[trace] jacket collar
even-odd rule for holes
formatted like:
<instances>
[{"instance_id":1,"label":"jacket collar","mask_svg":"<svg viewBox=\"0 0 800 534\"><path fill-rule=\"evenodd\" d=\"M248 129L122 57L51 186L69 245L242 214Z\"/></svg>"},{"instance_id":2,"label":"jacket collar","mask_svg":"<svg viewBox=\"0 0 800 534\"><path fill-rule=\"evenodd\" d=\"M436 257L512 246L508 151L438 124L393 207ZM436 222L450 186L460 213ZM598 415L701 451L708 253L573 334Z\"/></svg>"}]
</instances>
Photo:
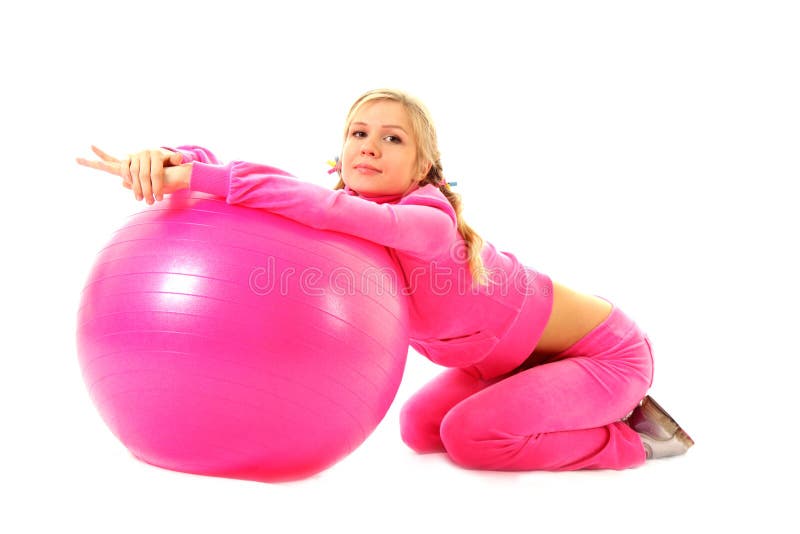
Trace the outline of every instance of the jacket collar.
<instances>
[{"instance_id":1,"label":"jacket collar","mask_svg":"<svg viewBox=\"0 0 800 534\"><path fill-rule=\"evenodd\" d=\"M409 194L419 189L419 183L416 183L403 194L385 195L379 195L373 196L361 194L349 188L346 184L344 188L346 194L366 199L379 204L390 203L396 203Z\"/></svg>"}]
</instances>

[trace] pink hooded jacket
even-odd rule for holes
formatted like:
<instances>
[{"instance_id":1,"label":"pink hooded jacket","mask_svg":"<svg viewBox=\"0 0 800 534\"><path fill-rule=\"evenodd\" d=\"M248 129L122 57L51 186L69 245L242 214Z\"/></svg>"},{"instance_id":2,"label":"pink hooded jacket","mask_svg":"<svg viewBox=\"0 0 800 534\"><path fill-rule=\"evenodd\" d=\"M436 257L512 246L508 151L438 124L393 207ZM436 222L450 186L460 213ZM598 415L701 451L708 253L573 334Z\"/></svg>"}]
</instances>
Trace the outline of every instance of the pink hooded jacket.
<instances>
[{"instance_id":1,"label":"pink hooded jacket","mask_svg":"<svg viewBox=\"0 0 800 534\"><path fill-rule=\"evenodd\" d=\"M228 203L267 210L315 228L346 233L386 246L402 270L406 293L410 298L410 338L412 347L435 363L450 367L471 367L486 379L512 370L532 352L544 329L552 307L552 283L548 277L525 267L510 253L497 251L488 241L483 246L482 257L489 280L488 286L473 285L465 253L465 243L458 231L454 209L438 188L428 185L412 190L404 196L364 197L349 189L333 190L302 181L275 167L239 161L223 164L208 150L194 145L167 149L181 153L184 163L193 162L190 189L224 197Z\"/></svg>"}]
</instances>

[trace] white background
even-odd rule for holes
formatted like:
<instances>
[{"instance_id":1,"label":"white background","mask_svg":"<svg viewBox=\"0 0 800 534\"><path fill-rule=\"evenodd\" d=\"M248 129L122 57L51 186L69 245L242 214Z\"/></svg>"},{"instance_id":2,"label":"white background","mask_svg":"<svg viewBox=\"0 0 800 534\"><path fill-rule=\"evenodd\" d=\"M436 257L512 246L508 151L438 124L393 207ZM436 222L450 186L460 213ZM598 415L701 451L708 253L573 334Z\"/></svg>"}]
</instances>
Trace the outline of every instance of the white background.
<instances>
[{"instance_id":1,"label":"white background","mask_svg":"<svg viewBox=\"0 0 800 534\"><path fill-rule=\"evenodd\" d=\"M797 402L791 391L796 367L798 181L800 21L792 2L629 1L528 3L494 2L338 1L320 5L297 2L74 2L14 2L0 16L0 146L3 152L0 402L0 530L7 532L249 532L570 531L631 532L740 527L772 532L796 530ZM612 299L651 335L656 357L654 395L698 442L688 455L621 472L490 473L461 470L441 455L416 456L399 440L398 411L404 400L441 370L412 351L398 397L385 419L361 447L334 467L311 479L289 484L265 484L179 474L136 462L106 428L87 395L77 363L74 330L78 299L95 254L130 214L141 208L115 178L76 166L92 142L117 155L159 145L200 144L221 157L274 164L316 183L330 185L325 161L337 153L345 111L362 91L380 86L401 87L425 100L437 121L445 171L464 196L467 219L484 237L566 285Z\"/></svg>"}]
</instances>

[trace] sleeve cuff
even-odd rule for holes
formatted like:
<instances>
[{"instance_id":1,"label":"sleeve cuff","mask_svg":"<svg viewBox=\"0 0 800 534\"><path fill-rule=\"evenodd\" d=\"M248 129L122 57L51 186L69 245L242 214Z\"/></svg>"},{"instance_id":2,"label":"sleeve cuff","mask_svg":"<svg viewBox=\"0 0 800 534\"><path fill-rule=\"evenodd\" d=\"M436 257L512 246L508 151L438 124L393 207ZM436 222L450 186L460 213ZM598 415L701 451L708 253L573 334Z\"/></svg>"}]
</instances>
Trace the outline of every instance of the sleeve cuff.
<instances>
[{"instance_id":1,"label":"sleeve cuff","mask_svg":"<svg viewBox=\"0 0 800 534\"><path fill-rule=\"evenodd\" d=\"M201 163L194 161L192 165L189 188L193 191L197 191L227 198L228 197L230 182L230 164L226 165L216 165Z\"/></svg>"}]
</instances>

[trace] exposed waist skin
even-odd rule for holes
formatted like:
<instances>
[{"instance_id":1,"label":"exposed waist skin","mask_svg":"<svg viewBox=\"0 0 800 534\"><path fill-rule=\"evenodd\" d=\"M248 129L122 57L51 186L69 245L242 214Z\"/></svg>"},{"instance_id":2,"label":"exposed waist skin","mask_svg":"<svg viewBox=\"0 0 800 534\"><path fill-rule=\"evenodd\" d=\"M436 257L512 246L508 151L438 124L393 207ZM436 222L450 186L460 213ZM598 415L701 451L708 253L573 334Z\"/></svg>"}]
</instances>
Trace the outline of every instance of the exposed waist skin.
<instances>
[{"instance_id":1,"label":"exposed waist skin","mask_svg":"<svg viewBox=\"0 0 800 534\"><path fill-rule=\"evenodd\" d=\"M550 356L560 353L570 347L582 338L609 316L612 310L612 304L598 297L577 292L554 281L553 286L553 307L548 321L534 352L535 355Z\"/></svg>"}]
</instances>

